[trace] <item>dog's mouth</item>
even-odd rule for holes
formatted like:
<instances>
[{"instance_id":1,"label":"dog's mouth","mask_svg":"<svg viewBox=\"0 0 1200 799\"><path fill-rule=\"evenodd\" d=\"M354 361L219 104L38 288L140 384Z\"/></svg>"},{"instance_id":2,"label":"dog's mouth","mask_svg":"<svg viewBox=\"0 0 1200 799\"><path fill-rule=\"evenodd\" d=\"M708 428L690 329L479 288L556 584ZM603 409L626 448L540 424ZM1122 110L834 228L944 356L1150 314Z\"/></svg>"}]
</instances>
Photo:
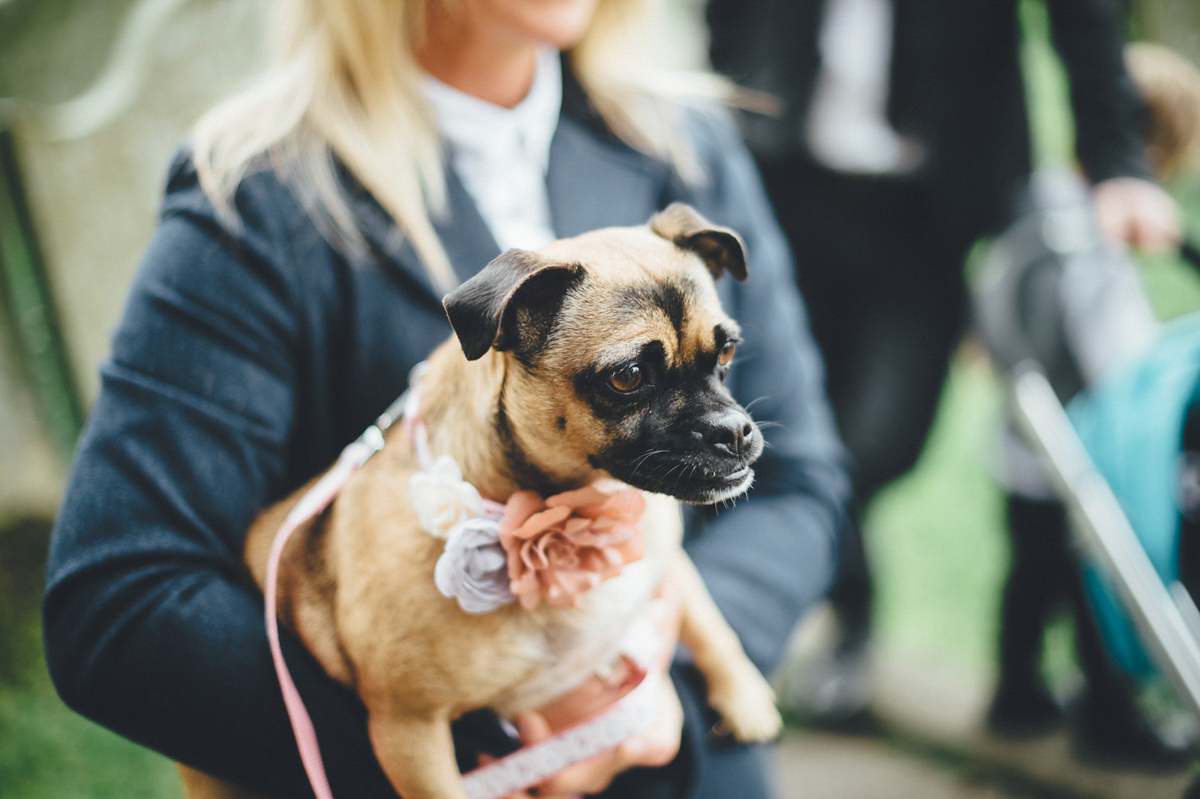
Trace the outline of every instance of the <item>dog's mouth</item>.
<instances>
[{"instance_id":1,"label":"dog's mouth","mask_svg":"<svg viewBox=\"0 0 1200 799\"><path fill-rule=\"evenodd\" d=\"M630 485L650 492L668 495L689 503L710 504L732 500L749 491L754 479L753 466L763 452L765 442L762 433L745 411L726 400L719 402L713 401L714 406L687 413L677 412L668 424L647 425L640 435L617 442L614 446L593 458L592 463Z\"/></svg>"},{"instance_id":2,"label":"dog's mouth","mask_svg":"<svg viewBox=\"0 0 1200 799\"><path fill-rule=\"evenodd\" d=\"M749 490L754 480L754 470L749 464L741 463L729 470L714 469L712 465L703 465L687 459L670 459L649 464L644 462L637 469L627 470L619 468L608 470L613 476L637 488L655 493L665 494L686 502L697 504L712 504L737 498Z\"/></svg>"},{"instance_id":3,"label":"dog's mouth","mask_svg":"<svg viewBox=\"0 0 1200 799\"><path fill-rule=\"evenodd\" d=\"M700 500L691 500L704 504L711 504L736 498L748 491L753 482L754 476L754 470L748 465L725 476L724 480L726 484L723 488L719 488L712 490L707 498Z\"/></svg>"}]
</instances>

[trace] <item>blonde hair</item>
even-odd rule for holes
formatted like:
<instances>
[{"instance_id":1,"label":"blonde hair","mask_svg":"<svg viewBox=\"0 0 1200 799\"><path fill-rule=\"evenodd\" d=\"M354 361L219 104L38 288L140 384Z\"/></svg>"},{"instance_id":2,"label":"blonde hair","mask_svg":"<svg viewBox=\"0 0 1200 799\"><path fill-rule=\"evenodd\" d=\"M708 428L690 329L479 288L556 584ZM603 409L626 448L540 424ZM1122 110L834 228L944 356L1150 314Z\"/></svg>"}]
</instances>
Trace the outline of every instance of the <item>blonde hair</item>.
<instances>
[{"instance_id":1,"label":"blonde hair","mask_svg":"<svg viewBox=\"0 0 1200 799\"><path fill-rule=\"evenodd\" d=\"M1200 168L1200 70L1184 57L1164 46L1145 42L1127 45L1125 56L1130 73L1142 96L1148 112L1148 122L1146 140L1148 152L1159 179L1167 179L1182 169Z\"/></svg>"},{"instance_id":2,"label":"blonde hair","mask_svg":"<svg viewBox=\"0 0 1200 799\"><path fill-rule=\"evenodd\" d=\"M252 85L203 116L193 130L193 157L201 184L226 222L235 222L230 198L249 168L262 156L292 185L323 234L337 247L358 252L366 247L337 178L336 157L379 202L418 252L435 284L448 291L457 281L431 220L446 208L443 150L431 108L419 87L420 68L414 55L423 35L429 3L457 0L275 0L266 19L268 68ZM621 45L642 18L642 0L601 0L587 32L571 53L572 67L594 106L613 132L633 147L671 162L685 179L698 180L699 170L677 115L680 92L654 81L655 69L630 65L630 50Z\"/></svg>"}]
</instances>

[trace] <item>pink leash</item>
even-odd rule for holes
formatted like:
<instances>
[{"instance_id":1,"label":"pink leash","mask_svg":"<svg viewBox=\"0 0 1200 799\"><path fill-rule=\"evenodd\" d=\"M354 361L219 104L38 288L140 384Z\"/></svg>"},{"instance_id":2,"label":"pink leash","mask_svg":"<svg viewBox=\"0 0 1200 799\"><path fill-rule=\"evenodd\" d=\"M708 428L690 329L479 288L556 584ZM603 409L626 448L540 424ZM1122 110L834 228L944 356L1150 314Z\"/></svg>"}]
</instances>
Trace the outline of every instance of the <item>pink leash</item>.
<instances>
[{"instance_id":1,"label":"pink leash","mask_svg":"<svg viewBox=\"0 0 1200 799\"><path fill-rule=\"evenodd\" d=\"M270 648L276 672L303 764L317 799L333 799L312 721L287 667L280 647L277 613L277 590L279 566L284 547L297 528L323 511L332 501L359 467L384 446L384 433L401 413L409 393L405 391L360 437L345 448L332 468L305 493L287 516L274 538L268 559L265 580L265 616Z\"/></svg>"},{"instance_id":2,"label":"pink leash","mask_svg":"<svg viewBox=\"0 0 1200 799\"><path fill-rule=\"evenodd\" d=\"M647 667L661 644L648 625L634 625L622 647L639 672L636 688L605 710L535 745L528 746L464 775L464 786L471 799L498 799L541 782L568 766L616 746L646 727L654 714L658 683L644 679ZM324 511L360 466L384 446L384 433L401 415L414 419L416 395L411 388L398 398L362 435L343 450L335 464L299 500L276 533L268 559L265 580L265 617L271 654L299 752L316 799L333 799L313 724L286 664L280 645L277 612L277 586L280 561L286 543L299 526ZM426 442L420 441L418 450L427 450Z\"/></svg>"}]
</instances>

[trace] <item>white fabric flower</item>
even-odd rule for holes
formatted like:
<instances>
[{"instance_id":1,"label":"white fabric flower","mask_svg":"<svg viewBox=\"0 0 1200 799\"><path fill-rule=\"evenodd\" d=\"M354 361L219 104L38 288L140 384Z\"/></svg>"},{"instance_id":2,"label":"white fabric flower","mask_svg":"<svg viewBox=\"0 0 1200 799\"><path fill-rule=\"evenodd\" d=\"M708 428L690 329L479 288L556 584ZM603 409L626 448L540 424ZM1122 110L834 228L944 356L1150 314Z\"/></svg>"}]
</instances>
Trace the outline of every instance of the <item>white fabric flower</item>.
<instances>
[{"instance_id":1,"label":"white fabric flower","mask_svg":"<svg viewBox=\"0 0 1200 799\"><path fill-rule=\"evenodd\" d=\"M456 524L448 534L446 546L435 567L435 583L440 593L449 598L455 598L464 612L476 614L490 612L517 599L510 588L507 564L507 554L499 542L499 526L496 520L484 518L472 518Z\"/></svg>"},{"instance_id":2,"label":"white fabric flower","mask_svg":"<svg viewBox=\"0 0 1200 799\"><path fill-rule=\"evenodd\" d=\"M422 529L438 538L446 538L448 533L455 525L472 518L485 515L483 501L475 486L463 481L460 467L452 457L443 455L436 459L429 472L419 472L410 477L410 489L414 508Z\"/></svg>"}]
</instances>

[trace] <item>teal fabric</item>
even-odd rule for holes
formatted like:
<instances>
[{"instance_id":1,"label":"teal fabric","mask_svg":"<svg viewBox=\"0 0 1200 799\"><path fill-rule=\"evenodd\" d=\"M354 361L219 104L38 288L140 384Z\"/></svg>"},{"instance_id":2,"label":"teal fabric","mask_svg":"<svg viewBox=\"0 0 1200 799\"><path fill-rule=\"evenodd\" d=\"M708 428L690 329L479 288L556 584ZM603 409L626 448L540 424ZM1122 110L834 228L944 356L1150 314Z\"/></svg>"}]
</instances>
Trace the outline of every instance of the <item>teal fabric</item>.
<instances>
[{"instance_id":1,"label":"teal fabric","mask_svg":"<svg viewBox=\"0 0 1200 799\"><path fill-rule=\"evenodd\" d=\"M1114 491L1154 567L1165 582L1178 579L1179 508L1177 498L1177 470L1186 409L1200 379L1200 314L1193 314L1166 325L1150 353L1091 388L1070 404L1068 413L1096 467ZM1092 565L1085 568L1085 581L1094 612L1111 655L1120 666L1137 677L1148 677L1156 671L1140 641L1131 620L1109 578Z\"/></svg>"}]
</instances>

